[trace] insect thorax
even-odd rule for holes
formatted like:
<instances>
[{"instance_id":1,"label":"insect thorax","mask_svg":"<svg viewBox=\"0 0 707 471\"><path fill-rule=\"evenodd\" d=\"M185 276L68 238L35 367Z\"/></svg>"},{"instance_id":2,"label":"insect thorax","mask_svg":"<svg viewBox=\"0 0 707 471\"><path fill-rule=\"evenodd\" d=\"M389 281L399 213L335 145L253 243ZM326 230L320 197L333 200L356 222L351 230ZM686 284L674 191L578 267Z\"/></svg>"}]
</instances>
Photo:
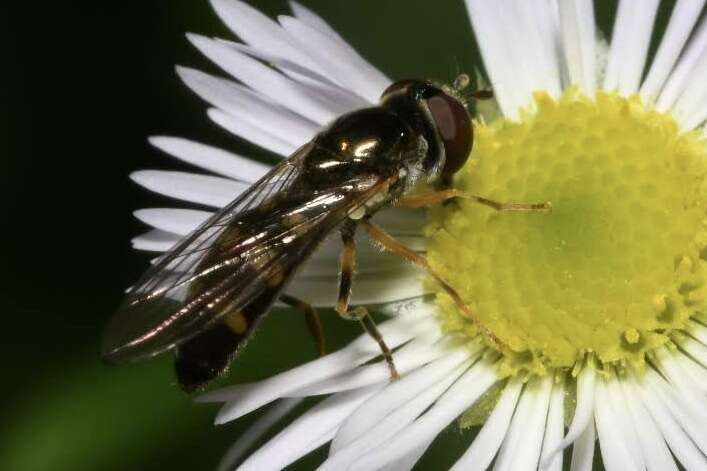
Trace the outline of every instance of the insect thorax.
<instances>
[{"instance_id":1,"label":"insect thorax","mask_svg":"<svg viewBox=\"0 0 707 471\"><path fill-rule=\"evenodd\" d=\"M306 174L310 180L327 186L341 184L352 179L359 179L368 175L374 178L384 178L396 175L412 152L416 152L417 138L407 124L396 114L382 107L376 107L356 111L340 117L314 139L315 147L305 160Z\"/></svg>"}]
</instances>

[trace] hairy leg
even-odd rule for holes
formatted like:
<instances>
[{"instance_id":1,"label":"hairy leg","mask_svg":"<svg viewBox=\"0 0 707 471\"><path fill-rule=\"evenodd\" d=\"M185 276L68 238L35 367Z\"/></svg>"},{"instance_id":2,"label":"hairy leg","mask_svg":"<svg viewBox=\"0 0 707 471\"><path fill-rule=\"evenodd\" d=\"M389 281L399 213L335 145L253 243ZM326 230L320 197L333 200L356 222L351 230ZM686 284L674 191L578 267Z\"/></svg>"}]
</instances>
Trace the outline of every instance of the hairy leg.
<instances>
[{"instance_id":1,"label":"hairy leg","mask_svg":"<svg viewBox=\"0 0 707 471\"><path fill-rule=\"evenodd\" d=\"M304 314L308 328L315 342L318 352L322 357L326 352L325 343L325 339L320 319L316 310L308 303L290 295L286 294L282 294L279 299L285 304L299 310Z\"/></svg>"},{"instance_id":2,"label":"hairy leg","mask_svg":"<svg viewBox=\"0 0 707 471\"><path fill-rule=\"evenodd\" d=\"M341 270L338 297L336 308L337 313L342 317L346 319L359 321L362 327L378 344L390 371L391 379L396 380L399 376L393 360L392 353L383 338L368 310L364 307L360 306L352 310L349 309L349 303L351 295L351 291L353 275L355 271L356 253L355 235L356 225L353 221L346 222L341 230L343 243L344 247L341 256Z\"/></svg>"}]
</instances>

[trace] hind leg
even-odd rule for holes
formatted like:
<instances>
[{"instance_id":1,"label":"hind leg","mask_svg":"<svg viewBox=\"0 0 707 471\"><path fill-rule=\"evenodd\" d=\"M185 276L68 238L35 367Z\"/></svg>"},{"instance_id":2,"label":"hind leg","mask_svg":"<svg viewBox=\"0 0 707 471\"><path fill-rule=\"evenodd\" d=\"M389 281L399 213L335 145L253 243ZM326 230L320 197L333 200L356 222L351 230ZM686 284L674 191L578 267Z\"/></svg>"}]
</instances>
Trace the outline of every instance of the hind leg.
<instances>
[{"instance_id":1,"label":"hind leg","mask_svg":"<svg viewBox=\"0 0 707 471\"><path fill-rule=\"evenodd\" d=\"M325 343L325 339L320 319L316 310L309 303L287 294L282 294L279 299L282 302L300 311L304 314L308 328L314 340L318 352L322 357L326 352Z\"/></svg>"}]
</instances>

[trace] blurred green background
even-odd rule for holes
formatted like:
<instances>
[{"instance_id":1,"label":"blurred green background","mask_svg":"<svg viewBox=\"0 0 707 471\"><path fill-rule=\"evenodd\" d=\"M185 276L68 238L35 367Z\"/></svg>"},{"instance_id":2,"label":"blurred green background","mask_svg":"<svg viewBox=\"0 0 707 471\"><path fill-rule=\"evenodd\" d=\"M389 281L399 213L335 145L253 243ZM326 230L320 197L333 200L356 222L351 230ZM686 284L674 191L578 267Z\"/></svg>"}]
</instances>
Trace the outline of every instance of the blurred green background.
<instances>
[{"instance_id":1,"label":"blurred green background","mask_svg":"<svg viewBox=\"0 0 707 471\"><path fill-rule=\"evenodd\" d=\"M214 407L195 404L175 386L170 356L126 368L110 368L99 362L98 347L102 329L127 287L146 267L149 255L131 251L128 239L147 229L133 219L130 212L138 208L171 204L169 200L148 193L130 182L127 174L139 168L187 169L147 146L146 137L152 134L182 135L263 159L269 156L226 134L205 119L205 105L177 81L173 66L180 64L218 71L187 44L185 31L231 37L205 0L146 0L130 2L63 1L59 2L4 2L0 9L0 191L4 205L0 252L2 339L0 344L3 384L0 419L0 470L36 470L213 469L226 449L258 413L227 427L212 427ZM392 78L417 77L451 80L459 71L470 71L480 63L462 1L302 0L320 14L373 63ZM276 313L269 320L238 362L227 383L261 378L315 356L300 317ZM445 435L446 460L437 452L419 467L434 470L458 454L469 439L452 427ZM325 315L325 328L331 345L338 345L358 334L357 327ZM250 1L271 16L290 11L284 0ZM616 6L614 1L598 3L598 12L607 35ZM673 2L664 2L659 22L662 26ZM311 469L317 457L298 463L300 469Z\"/></svg>"}]
</instances>

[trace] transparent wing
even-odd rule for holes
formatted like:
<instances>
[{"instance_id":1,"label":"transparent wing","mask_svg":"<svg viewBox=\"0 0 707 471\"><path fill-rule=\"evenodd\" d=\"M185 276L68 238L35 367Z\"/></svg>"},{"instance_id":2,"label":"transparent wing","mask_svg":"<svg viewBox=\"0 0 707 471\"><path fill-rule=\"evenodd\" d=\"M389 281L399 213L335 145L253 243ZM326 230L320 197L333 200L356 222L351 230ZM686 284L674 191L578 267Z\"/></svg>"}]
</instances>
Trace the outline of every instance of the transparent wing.
<instances>
[{"instance_id":1,"label":"transparent wing","mask_svg":"<svg viewBox=\"0 0 707 471\"><path fill-rule=\"evenodd\" d=\"M212 325L228 313L239 309L268 290L279 290L302 262L348 213L351 208L362 204L377 191L378 182L370 178L344 185L337 185L314 194L301 180L301 161L314 148L308 144L277 166L229 205L221 210L161 258L133 287L108 326L103 345L103 355L108 361L123 362L151 356L179 345Z\"/></svg>"},{"instance_id":2,"label":"transparent wing","mask_svg":"<svg viewBox=\"0 0 707 471\"><path fill-rule=\"evenodd\" d=\"M158 263L145 273L132 288L125 304L132 301L136 303L164 295L177 301L184 301L182 289L200 276L195 271L206 254L213 250L218 249L222 251L236 248L223 246L230 240L224 240L223 236L232 224L236 224L238 219L252 210L262 207L266 204L274 204L275 197L286 195L300 174L300 163L312 146L307 144L295 152L292 156L275 167L232 202L218 212L159 259Z\"/></svg>"}]
</instances>

